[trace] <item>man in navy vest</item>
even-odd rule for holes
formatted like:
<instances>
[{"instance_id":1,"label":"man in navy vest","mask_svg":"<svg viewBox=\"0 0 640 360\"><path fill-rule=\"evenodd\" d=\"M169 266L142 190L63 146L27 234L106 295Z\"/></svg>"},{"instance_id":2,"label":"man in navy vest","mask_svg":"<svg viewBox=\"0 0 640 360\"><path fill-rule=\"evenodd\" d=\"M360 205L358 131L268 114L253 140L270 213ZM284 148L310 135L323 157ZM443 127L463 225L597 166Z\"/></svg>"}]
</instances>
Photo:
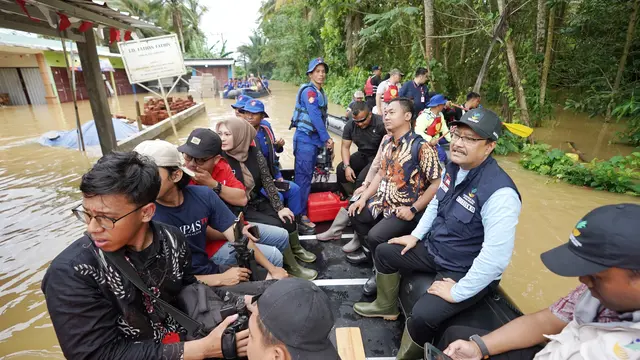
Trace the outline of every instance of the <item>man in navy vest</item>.
<instances>
[{"instance_id":1,"label":"man in navy vest","mask_svg":"<svg viewBox=\"0 0 640 360\"><path fill-rule=\"evenodd\" d=\"M297 95L295 108L290 128L295 127L296 129L293 140L295 163L294 167L295 175L294 181L300 188L301 204L302 210L301 219L307 226L316 227L306 216L308 199L319 150L326 146L329 149L333 149L334 143L327 131L326 125L328 100L322 88L329 70L328 66L321 57L310 60L307 73L311 82L301 85Z\"/></svg>"},{"instance_id":2,"label":"man in navy vest","mask_svg":"<svg viewBox=\"0 0 640 360\"><path fill-rule=\"evenodd\" d=\"M514 244L516 226L521 208L521 199L515 184L491 155L501 134L501 121L495 113L485 109L475 109L468 112L458 121L452 122L451 159L445 170L439 189L412 234L394 239L377 247L374 259L377 270L377 299L372 303L355 303L354 310L362 316L395 319L399 314L397 303L401 271L416 271L436 274L436 279L426 293L421 296L412 309L412 316L408 318L397 359L422 358L423 351L422 345L431 341L438 327L442 322L476 303L486 295L490 286L496 286L510 260Z\"/></svg>"}]
</instances>

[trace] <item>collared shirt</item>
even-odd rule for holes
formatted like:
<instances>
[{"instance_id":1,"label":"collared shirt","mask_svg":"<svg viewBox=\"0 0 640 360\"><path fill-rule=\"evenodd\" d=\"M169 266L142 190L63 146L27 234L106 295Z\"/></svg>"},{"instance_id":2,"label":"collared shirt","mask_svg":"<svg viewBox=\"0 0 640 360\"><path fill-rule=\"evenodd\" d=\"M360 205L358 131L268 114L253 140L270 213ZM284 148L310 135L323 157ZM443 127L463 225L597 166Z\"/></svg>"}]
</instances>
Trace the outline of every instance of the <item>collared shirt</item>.
<instances>
[{"instance_id":1,"label":"collared shirt","mask_svg":"<svg viewBox=\"0 0 640 360\"><path fill-rule=\"evenodd\" d=\"M429 93L428 85L425 84L417 85L414 80L410 80L403 84L399 91L399 96L409 98L413 100L414 110L414 114L418 114L425 109L429 99L428 91Z\"/></svg>"},{"instance_id":2,"label":"collared shirt","mask_svg":"<svg viewBox=\"0 0 640 360\"><path fill-rule=\"evenodd\" d=\"M272 151L274 152L272 161L274 162L273 166L274 173L273 175L274 179L283 178L278 165L278 158L276 153L281 153L284 149L280 146L275 146L275 134L270 124L267 120L262 120L259 127L258 127L255 139L256 144L258 145L264 157L269 161ZM269 132L263 127L266 127L270 130L271 134L267 133ZM270 144L269 139L271 142Z\"/></svg>"},{"instance_id":3,"label":"collared shirt","mask_svg":"<svg viewBox=\"0 0 640 360\"><path fill-rule=\"evenodd\" d=\"M514 245L516 227L521 208L521 201L516 191L509 187L499 189L490 196L481 208L481 213L485 234L482 249L465 276L451 288L451 295L456 302L461 302L473 296L485 288L493 281L500 278L510 261ZM426 208L425 212L411 235L423 241L429 231L436 217L439 203L435 196ZM468 175L469 170L460 169L456 177L455 186L459 185Z\"/></svg>"},{"instance_id":4,"label":"collared shirt","mask_svg":"<svg viewBox=\"0 0 640 360\"><path fill-rule=\"evenodd\" d=\"M375 219L381 213L386 217L391 216L395 208L403 206L412 206L424 192L432 181L440 177L440 166L437 154L433 148L426 143L421 145L417 154L412 154L412 144L417 135L410 130L397 141L393 138L384 145L381 162L381 172L382 178L378 190L369 201L369 209Z\"/></svg>"},{"instance_id":5,"label":"collared shirt","mask_svg":"<svg viewBox=\"0 0 640 360\"><path fill-rule=\"evenodd\" d=\"M184 354L184 343L163 344L163 339L173 333L184 334L183 328L122 275L110 260L103 257L88 236L85 235L71 244L54 259L43 278L42 287L50 317L63 353L67 359L160 359L175 360L182 359ZM138 253L125 247L124 254L137 270L144 283L159 297L175 306L177 296L183 288L197 281L191 271L191 254L186 240L177 228L152 221L153 240L151 245Z\"/></svg>"},{"instance_id":6,"label":"collared shirt","mask_svg":"<svg viewBox=\"0 0 640 360\"><path fill-rule=\"evenodd\" d=\"M342 139L354 142L358 148L358 151L368 156L375 156L375 155L386 132L381 115L371 114L371 122L367 127L363 129L358 126L353 119L349 120L345 125L343 130Z\"/></svg>"},{"instance_id":7,"label":"collared shirt","mask_svg":"<svg viewBox=\"0 0 640 360\"><path fill-rule=\"evenodd\" d=\"M438 138L444 135L444 138L449 142L451 142L451 136L445 119L442 112L435 114L428 108L419 115L416 120L415 130L417 134L422 136L425 140L430 141L434 137ZM427 130L433 123L438 116L441 120L439 129L436 125L436 133L432 136L427 134Z\"/></svg>"},{"instance_id":8,"label":"collared shirt","mask_svg":"<svg viewBox=\"0 0 640 360\"><path fill-rule=\"evenodd\" d=\"M550 311L559 319L564 322L568 323L574 320L574 314L576 309L576 305L585 292L589 291L588 286L581 284L567 295L557 301L549 307ZM594 320L594 322L604 323L611 322L617 322L622 321L619 313L601 306L598 311Z\"/></svg>"}]
</instances>

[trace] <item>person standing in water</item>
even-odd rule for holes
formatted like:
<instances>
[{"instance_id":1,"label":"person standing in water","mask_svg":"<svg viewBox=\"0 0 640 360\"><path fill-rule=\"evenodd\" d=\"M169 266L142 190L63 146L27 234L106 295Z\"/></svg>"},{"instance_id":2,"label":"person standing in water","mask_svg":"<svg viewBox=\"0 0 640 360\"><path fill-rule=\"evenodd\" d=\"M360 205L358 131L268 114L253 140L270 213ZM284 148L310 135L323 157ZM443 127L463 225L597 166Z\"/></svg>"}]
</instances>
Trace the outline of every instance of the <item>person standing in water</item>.
<instances>
[{"instance_id":1,"label":"person standing in water","mask_svg":"<svg viewBox=\"0 0 640 360\"><path fill-rule=\"evenodd\" d=\"M325 147L332 150L335 144L328 133L326 124L327 118L328 101L322 88L329 69L323 58L319 57L310 61L307 72L310 82L301 86L297 94L295 107L290 128L297 128L293 137L295 164L295 183L300 187L302 212L301 219L308 226L313 228L316 226L306 217L307 202L310 192L311 184L319 151Z\"/></svg>"}]
</instances>

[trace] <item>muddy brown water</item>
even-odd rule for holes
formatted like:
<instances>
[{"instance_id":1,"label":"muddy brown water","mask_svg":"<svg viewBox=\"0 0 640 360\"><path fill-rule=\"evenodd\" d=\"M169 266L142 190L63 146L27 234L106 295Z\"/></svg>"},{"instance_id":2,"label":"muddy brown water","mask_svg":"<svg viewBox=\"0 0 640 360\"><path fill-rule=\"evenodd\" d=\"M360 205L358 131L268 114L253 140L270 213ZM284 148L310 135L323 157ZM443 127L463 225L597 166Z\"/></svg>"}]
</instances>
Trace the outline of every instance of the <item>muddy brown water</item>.
<instances>
[{"instance_id":1,"label":"muddy brown water","mask_svg":"<svg viewBox=\"0 0 640 360\"><path fill-rule=\"evenodd\" d=\"M16 107L0 108L0 359L63 358L49 319L40 283L50 261L82 233L83 226L71 217L70 208L80 200L78 185L81 176L97 158L72 150L44 147L34 142L36 138L50 130L72 129L76 126L72 104L52 106ZM517 157L499 157L499 162L513 178L520 190L524 201L511 265L505 273L502 284L509 295L524 312L531 312L547 306L577 284L576 279L563 279L549 273L540 262L539 253L566 241L573 226L582 215L597 206L625 202L640 202L637 198L586 189L552 181L548 178L522 169L517 162ZM613 123L603 130L600 120L559 110L546 128L536 130L536 139L560 146L566 141L574 141L580 150L589 156L604 158L619 154L624 155L631 153L631 148L609 143L619 125ZM273 96L264 99L277 136L283 137L288 142L281 162L286 167L292 167L292 133L288 128L297 88L290 85L273 83ZM179 131L178 138L170 136L166 139L177 144L184 141L193 128L211 126L216 120L233 115L230 105L232 100L206 99L206 111ZM109 102L114 113L135 117L133 96L122 96ZM93 118L87 101L78 104L83 122ZM340 114L344 111L340 106L330 105L330 113Z\"/></svg>"}]
</instances>

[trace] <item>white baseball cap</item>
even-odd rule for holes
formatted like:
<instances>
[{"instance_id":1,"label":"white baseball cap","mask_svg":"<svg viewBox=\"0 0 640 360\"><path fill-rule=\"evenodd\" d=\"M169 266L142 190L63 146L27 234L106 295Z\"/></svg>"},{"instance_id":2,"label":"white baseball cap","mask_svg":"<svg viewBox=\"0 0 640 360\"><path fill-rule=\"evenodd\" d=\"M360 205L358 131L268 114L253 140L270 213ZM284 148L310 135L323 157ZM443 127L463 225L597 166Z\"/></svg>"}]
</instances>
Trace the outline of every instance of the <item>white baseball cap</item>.
<instances>
[{"instance_id":1,"label":"white baseball cap","mask_svg":"<svg viewBox=\"0 0 640 360\"><path fill-rule=\"evenodd\" d=\"M142 142L135 147L134 151L142 155L150 157L158 167L178 167L186 174L193 177L195 173L187 168L183 164L183 158L175 145L163 140L158 139L154 140L147 140Z\"/></svg>"}]
</instances>

